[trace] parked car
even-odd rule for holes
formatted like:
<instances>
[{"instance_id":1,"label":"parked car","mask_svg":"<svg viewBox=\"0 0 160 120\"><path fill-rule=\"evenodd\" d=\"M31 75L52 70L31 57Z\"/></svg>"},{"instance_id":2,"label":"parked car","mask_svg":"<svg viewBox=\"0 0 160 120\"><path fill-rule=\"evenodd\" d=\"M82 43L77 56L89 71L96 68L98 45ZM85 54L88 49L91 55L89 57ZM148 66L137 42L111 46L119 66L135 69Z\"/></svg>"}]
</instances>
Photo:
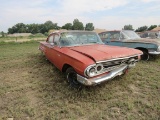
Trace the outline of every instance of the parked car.
<instances>
[{"instance_id":1,"label":"parked car","mask_svg":"<svg viewBox=\"0 0 160 120\"><path fill-rule=\"evenodd\" d=\"M158 31L146 31L140 34L141 39L142 38L144 38L157 39L158 38L159 40L160 36L160 32Z\"/></svg>"},{"instance_id":2,"label":"parked car","mask_svg":"<svg viewBox=\"0 0 160 120\"><path fill-rule=\"evenodd\" d=\"M69 84L73 87L79 88L83 85L89 86L96 85L108 80L112 79L117 76L124 74L128 69L134 66L135 66L136 62L138 62L142 53L141 51L135 49L129 48L125 48L113 46L108 46L103 43L99 37L95 32L83 31L67 31L63 32L55 32L49 35L46 41L44 42L40 42L39 50L41 50L45 55L48 60L52 63L61 71L66 73L66 78Z\"/></svg>"},{"instance_id":3,"label":"parked car","mask_svg":"<svg viewBox=\"0 0 160 120\"><path fill-rule=\"evenodd\" d=\"M152 39L142 38L137 35L134 31L126 30L122 30L120 31L108 31L100 33L99 35L103 42L108 45L119 46L133 48L137 49L142 51L143 53L141 57L142 60L149 60L150 55L160 55L160 40L158 39Z\"/></svg>"}]
</instances>

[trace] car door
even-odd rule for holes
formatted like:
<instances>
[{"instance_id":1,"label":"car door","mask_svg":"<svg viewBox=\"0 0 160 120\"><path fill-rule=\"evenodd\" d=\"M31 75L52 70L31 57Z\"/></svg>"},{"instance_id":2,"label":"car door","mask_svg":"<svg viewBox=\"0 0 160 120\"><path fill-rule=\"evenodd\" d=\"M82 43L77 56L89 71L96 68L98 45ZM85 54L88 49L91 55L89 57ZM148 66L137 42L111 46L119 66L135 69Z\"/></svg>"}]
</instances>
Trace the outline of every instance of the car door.
<instances>
[{"instance_id":1,"label":"car door","mask_svg":"<svg viewBox=\"0 0 160 120\"><path fill-rule=\"evenodd\" d=\"M47 39L45 45L44 43L45 49L45 55L48 60L51 61L50 50L53 46L52 47L53 44L54 34L50 34L52 35L49 35Z\"/></svg>"},{"instance_id":2,"label":"car door","mask_svg":"<svg viewBox=\"0 0 160 120\"><path fill-rule=\"evenodd\" d=\"M48 47L47 54L49 59L57 68L61 69L63 60L62 57L61 50L62 50L59 45L59 34L56 33L52 35L53 37L53 43L48 45Z\"/></svg>"},{"instance_id":3,"label":"car door","mask_svg":"<svg viewBox=\"0 0 160 120\"><path fill-rule=\"evenodd\" d=\"M122 42L122 46L125 47L132 48L136 48L137 44L137 43L130 42L130 38L129 40L121 31L120 36L120 41Z\"/></svg>"}]
</instances>

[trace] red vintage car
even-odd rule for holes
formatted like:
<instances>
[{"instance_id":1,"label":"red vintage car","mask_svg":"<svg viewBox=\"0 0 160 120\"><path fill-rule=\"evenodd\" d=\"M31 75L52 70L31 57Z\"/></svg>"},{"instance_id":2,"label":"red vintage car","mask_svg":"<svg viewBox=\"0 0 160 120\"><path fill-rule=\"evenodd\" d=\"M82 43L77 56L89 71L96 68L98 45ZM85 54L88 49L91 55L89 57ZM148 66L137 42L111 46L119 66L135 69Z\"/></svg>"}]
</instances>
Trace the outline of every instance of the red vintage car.
<instances>
[{"instance_id":1,"label":"red vintage car","mask_svg":"<svg viewBox=\"0 0 160 120\"><path fill-rule=\"evenodd\" d=\"M49 61L55 65L59 70L66 73L66 78L68 82L72 87L79 88L83 85L89 86L96 85L114 78L115 77L123 74L130 68L134 66L135 66L136 61L137 63L140 59L140 55L143 53L140 51L135 49L129 48L120 47L104 45L104 44L99 37L95 32L83 31L66 31L62 32L55 32L49 35L46 41L40 43L39 50L41 50Z\"/></svg>"}]
</instances>

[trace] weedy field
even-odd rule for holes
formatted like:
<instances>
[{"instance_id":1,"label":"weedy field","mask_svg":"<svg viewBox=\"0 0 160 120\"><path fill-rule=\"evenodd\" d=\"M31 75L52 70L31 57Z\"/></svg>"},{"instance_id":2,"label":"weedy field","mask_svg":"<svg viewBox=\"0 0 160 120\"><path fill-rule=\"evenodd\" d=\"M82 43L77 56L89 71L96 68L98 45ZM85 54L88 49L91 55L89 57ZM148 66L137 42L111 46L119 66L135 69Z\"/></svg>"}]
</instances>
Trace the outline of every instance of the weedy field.
<instances>
[{"instance_id":1,"label":"weedy field","mask_svg":"<svg viewBox=\"0 0 160 120\"><path fill-rule=\"evenodd\" d=\"M147 62L141 61L137 64L135 68L130 69L129 73L124 76L116 78L103 84L97 86L91 87L85 87L82 91L78 91L69 87L65 81L65 77L63 73L62 73L50 63L46 61L44 56L38 50L39 42L26 42L24 43L0 43L0 119L5 120L8 118L13 118L13 120L75 120L112 120L116 119L121 120L125 119L130 120L134 120L136 119L141 120L151 119L156 120L160 119L160 57L153 59Z\"/></svg>"},{"instance_id":2,"label":"weedy field","mask_svg":"<svg viewBox=\"0 0 160 120\"><path fill-rule=\"evenodd\" d=\"M16 36L18 37L14 36L10 37L9 36L5 37L0 37L0 42L19 42L32 41L42 41L46 40L46 36L42 35L44 36L40 35L31 35L29 36Z\"/></svg>"}]
</instances>

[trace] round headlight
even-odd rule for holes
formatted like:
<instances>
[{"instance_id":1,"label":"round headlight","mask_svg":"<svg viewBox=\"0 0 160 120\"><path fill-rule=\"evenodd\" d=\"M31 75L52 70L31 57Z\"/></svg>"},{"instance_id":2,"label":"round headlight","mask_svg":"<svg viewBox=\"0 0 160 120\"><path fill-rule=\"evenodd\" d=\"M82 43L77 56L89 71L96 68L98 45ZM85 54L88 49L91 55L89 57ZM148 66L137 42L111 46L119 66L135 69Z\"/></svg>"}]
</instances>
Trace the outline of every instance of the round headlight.
<instances>
[{"instance_id":1,"label":"round headlight","mask_svg":"<svg viewBox=\"0 0 160 120\"><path fill-rule=\"evenodd\" d=\"M98 64L97 66L96 64L96 68L97 72L99 72L103 70L103 65L102 64Z\"/></svg>"},{"instance_id":2,"label":"round headlight","mask_svg":"<svg viewBox=\"0 0 160 120\"><path fill-rule=\"evenodd\" d=\"M95 68L92 68L89 70L89 74L87 74L91 77L93 77L96 73L96 69Z\"/></svg>"},{"instance_id":3,"label":"round headlight","mask_svg":"<svg viewBox=\"0 0 160 120\"><path fill-rule=\"evenodd\" d=\"M86 76L91 77L98 75L102 72L103 68L103 65L102 64L98 64L96 65L95 63L94 65L87 67L84 73Z\"/></svg>"},{"instance_id":4,"label":"round headlight","mask_svg":"<svg viewBox=\"0 0 160 120\"><path fill-rule=\"evenodd\" d=\"M92 77L96 75L96 71L95 67L92 67L88 69L86 73L87 73L87 76Z\"/></svg>"}]
</instances>

